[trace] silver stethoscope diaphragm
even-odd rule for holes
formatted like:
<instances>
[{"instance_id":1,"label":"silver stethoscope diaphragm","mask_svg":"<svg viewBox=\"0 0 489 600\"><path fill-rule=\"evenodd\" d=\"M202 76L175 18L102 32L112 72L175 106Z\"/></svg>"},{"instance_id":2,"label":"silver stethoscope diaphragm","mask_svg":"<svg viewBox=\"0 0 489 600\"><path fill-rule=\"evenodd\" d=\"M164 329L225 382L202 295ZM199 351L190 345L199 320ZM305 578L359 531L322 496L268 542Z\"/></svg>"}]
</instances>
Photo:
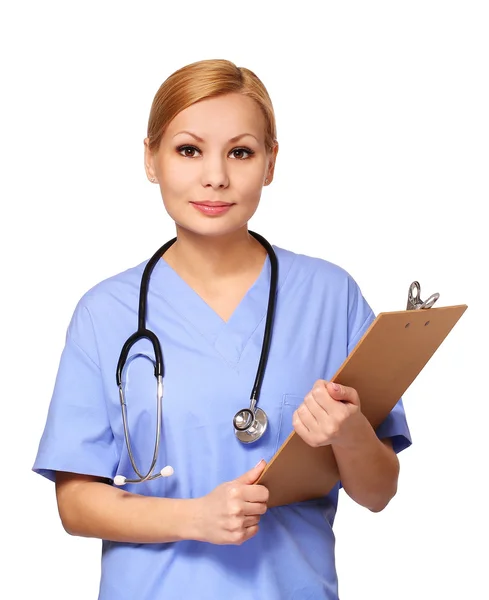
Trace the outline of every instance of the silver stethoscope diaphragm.
<instances>
[{"instance_id":1,"label":"silver stethoscope diaphragm","mask_svg":"<svg viewBox=\"0 0 489 600\"><path fill-rule=\"evenodd\" d=\"M265 412L260 408L255 408L256 402L252 402L249 409L243 409L237 412L233 419L233 423L236 437L243 443L250 443L260 439L267 429L268 419Z\"/></svg>"}]
</instances>

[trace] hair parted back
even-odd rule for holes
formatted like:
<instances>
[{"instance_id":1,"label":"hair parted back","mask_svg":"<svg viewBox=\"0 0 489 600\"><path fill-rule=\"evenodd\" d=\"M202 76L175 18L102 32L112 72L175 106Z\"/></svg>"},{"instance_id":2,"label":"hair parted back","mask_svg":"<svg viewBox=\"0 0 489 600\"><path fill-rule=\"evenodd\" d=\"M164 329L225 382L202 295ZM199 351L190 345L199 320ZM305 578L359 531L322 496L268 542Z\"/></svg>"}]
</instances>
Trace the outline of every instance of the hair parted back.
<instances>
[{"instance_id":1,"label":"hair parted back","mask_svg":"<svg viewBox=\"0 0 489 600\"><path fill-rule=\"evenodd\" d=\"M232 62L221 59L213 59L194 62L176 71L165 80L158 90L153 101L150 112L147 131L149 150L156 151L159 147L161 138L167 126L178 113L199 101L229 93L239 93L249 97L257 102L264 114L266 126L265 137L265 143L268 150L272 149L276 141L276 126L274 110L270 97L264 85L258 77L250 70L242 67L238 67Z\"/></svg>"}]
</instances>

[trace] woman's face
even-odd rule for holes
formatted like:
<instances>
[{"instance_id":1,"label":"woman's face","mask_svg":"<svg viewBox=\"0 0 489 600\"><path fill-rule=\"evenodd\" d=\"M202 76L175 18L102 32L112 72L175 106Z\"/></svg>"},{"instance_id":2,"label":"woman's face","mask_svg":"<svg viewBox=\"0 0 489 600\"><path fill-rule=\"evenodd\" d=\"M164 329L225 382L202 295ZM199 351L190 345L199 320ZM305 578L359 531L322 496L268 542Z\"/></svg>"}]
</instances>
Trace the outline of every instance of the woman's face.
<instances>
[{"instance_id":1,"label":"woman's face","mask_svg":"<svg viewBox=\"0 0 489 600\"><path fill-rule=\"evenodd\" d=\"M240 94L233 93L201 101L180 112L170 123L163 135L157 152L150 153L145 139L145 164L148 177L158 181L166 210L179 227L201 235L225 235L242 228L256 211L265 181L271 182L278 147L268 153L265 144L265 119L258 104L253 100Z\"/></svg>"}]
</instances>

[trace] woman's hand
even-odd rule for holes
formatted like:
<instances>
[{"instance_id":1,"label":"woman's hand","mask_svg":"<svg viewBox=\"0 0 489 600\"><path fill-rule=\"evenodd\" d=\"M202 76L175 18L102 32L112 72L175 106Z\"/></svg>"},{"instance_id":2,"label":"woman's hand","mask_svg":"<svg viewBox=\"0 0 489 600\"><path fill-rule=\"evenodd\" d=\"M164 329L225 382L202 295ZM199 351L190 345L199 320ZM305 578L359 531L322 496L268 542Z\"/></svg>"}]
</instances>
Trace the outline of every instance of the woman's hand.
<instances>
[{"instance_id":1,"label":"woman's hand","mask_svg":"<svg viewBox=\"0 0 489 600\"><path fill-rule=\"evenodd\" d=\"M355 389L322 380L317 380L312 389L306 396L302 405L293 414L293 427L297 434L309 445L315 447L333 444L340 446L347 446L355 444L356 433L362 431L365 425L365 417L361 411L359 398Z\"/></svg>"},{"instance_id":2,"label":"woman's hand","mask_svg":"<svg viewBox=\"0 0 489 600\"><path fill-rule=\"evenodd\" d=\"M207 495L197 500L198 506L196 515L197 521L198 538L203 541L215 544L228 544L239 545L252 537L258 532L260 518L266 511L269 494L268 489L261 485L252 485L258 479L267 464L262 460L258 465L233 481L227 482L220 485Z\"/></svg>"}]
</instances>

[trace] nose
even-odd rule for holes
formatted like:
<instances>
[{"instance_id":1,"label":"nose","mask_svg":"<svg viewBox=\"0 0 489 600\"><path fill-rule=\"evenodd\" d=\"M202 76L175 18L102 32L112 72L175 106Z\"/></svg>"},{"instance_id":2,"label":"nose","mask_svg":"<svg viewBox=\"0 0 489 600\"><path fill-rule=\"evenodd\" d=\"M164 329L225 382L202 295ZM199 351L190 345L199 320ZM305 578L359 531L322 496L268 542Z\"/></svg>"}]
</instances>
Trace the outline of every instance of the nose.
<instances>
[{"instance_id":1,"label":"nose","mask_svg":"<svg viewBox=\"0 0 489 600\"><path fill-rule=\"evenodd\" d=\"M229 176L225 158L218 156L209 156L209 155L202 160L202 185L205 187L212 187L213 189L226 188L229 184Z\"/></svg>"}]
</instances>

